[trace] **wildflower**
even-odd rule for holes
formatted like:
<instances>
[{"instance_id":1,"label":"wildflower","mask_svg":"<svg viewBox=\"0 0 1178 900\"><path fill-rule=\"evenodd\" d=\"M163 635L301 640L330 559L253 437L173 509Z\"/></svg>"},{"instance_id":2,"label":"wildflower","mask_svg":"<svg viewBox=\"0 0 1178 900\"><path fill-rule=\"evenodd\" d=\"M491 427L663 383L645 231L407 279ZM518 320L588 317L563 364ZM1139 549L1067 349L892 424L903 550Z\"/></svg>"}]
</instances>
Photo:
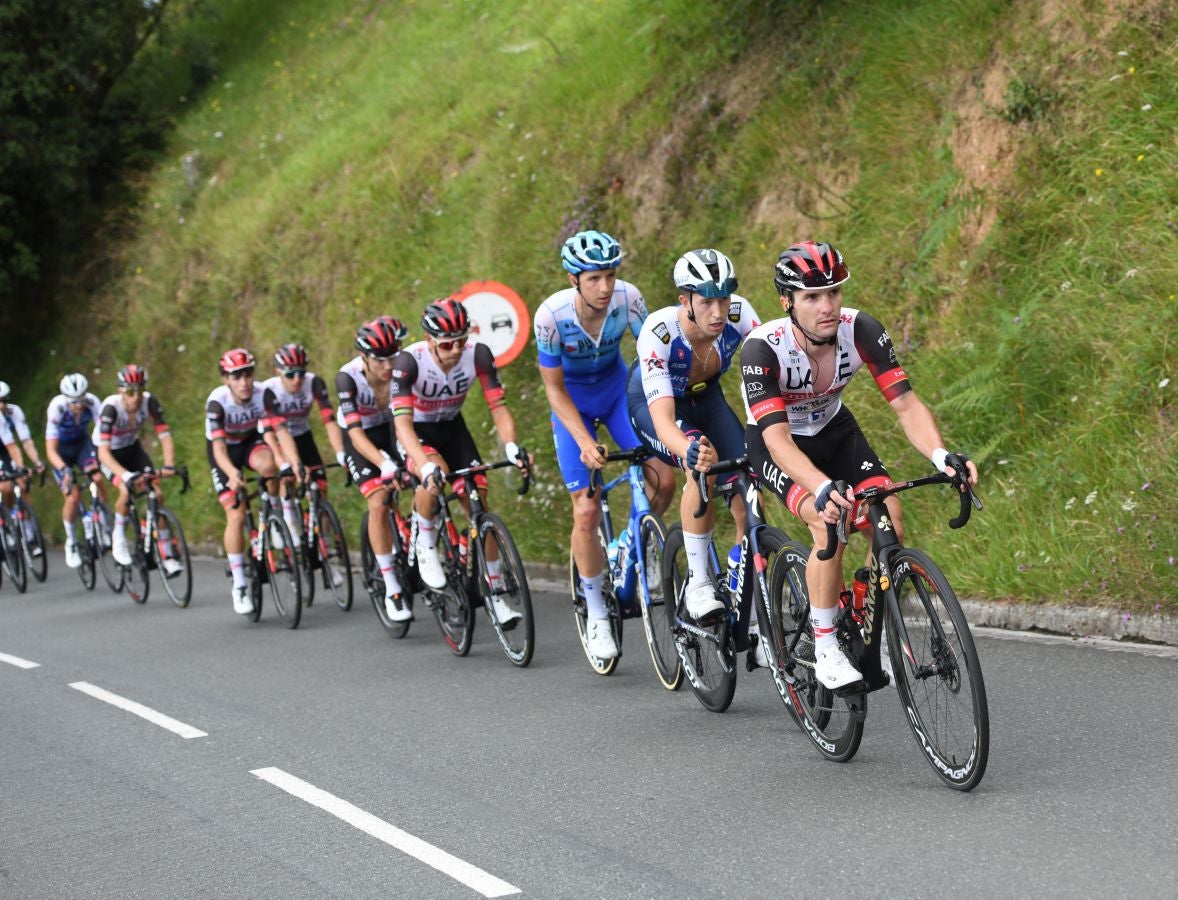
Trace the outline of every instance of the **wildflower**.
<instances>
[{"instance_id":1,"label":"wildflower","mask_svg":"<svg viewBox=\"0 0 1178 900\"><path fill-rule=\"evenodd\" d=\"M1142 111L1146 111L1147 112L1152 110L1152 105L1148 103L1145 103L1141 108Z\"/></svg>"},{"instance_id":2,"label":"wildflower","mask_svg":"<svg viewBox=\"0 0 1178 900\"><path fill-rule=\"evenodd\" d=\"M1123 511L1130 512L1134 511L1138 505L1132 498L1128 498L1130 499L1125 500L1121 507Z\"/></svg>"},{"instance_id":3,"label":"wildflower","mask_svg":"<svg viewBox=\"0 0 1178 900\"><path fill-rule=\"evenodd\" d=\"M1010 461L1007 459L999 459L997 462L998 465L1005 465L1009 464Z\"/></svg>"},{"instance_id":4,"label":"wildflower","mask_svg":"<svg viewBox=\"0 0 1178 900\"><path fill-rule=\"evenodd\" d=\"M1125 273L1125 278L1131 278L1135 277L1138 273L1138 269L1132 268Z\"/></svg>"},{"instance_id":5,"label":"wildflower","mask_svg":"<svg viewBox=\"0 0 1178 900\"><path fill-rule=\"evenodd\" d=\"M1065 504L1065 510L1069 510L1073 508L1076 502L1077 497L1070 497Z\"/></svg>"},{"instance_id":6,"label":"wildflower","mask_svg":"<svg viewBox=\"0 0 1178 900\"><path fill-rule=\"evenodd\" d=\"M186 346L185 344L177 345L176 352L181 353L185 352L186 350Z\"/></svg>"},{"instance_id":7,"label":"wildflower","mask_svg":"<svg viewBox=\"0 0 1178 900\"><path fill-rule=\"evenodd\" d=\"M1170 383L1170 379L1168 377L1161 380L1158 384L1158 389L1164 389Z\"/></svg>"},{"instance_id":8,"label":"wildflower","mask_svg":"<svg viewBox=\"0 0 1178 900\"><path fill-rule=\"evenodd\" d=\"M1078 395L1075 395L1071 396L1070 401L1072 403L1076 403L1078 399Z\"/></svg>"},{"instance_id":9,"label":"wildflower","mask_svg":"<svg viewBox=\"0 0 1178 900\"><path fill-rule=\"evenodd\" d=\"M1097 168L1093 171L1096 177L1101 177L1103 174L1103 169L1101 168Z\"/></svg>"},{"instance_id":10,"label":"wildflower","mask_svg":"<svg viewBox=\"0 0 1178 900\"><path fill-rule=\"evenodd\" d=\"M1128 69L1128 74L1132 76L1135 72L1135 66L1130 66Z\"/></svg>"},{"instance_id":11,"label":"wildflower","mask_svg":"<svg viewBox=\"0 0 1178 900\"><path fill-rule=\"evenodd\" d=\"M1071 289L1072 285L1070 281L1065 281L1061 283L1059 288L1061 292L1067 292ZM1099 169L1098 172L1099 175Z\"/></svg>"},{"instance_id":12,"label":"wildflower","mask_svg":"<svg viewBox=\"0 0 1178 900\"><path fill-rule=\"evenodd\" d=\"M1136 157L1136 161L1141 162L1144 158L1144 154L1140 154Z\"/></svg>"},{"instance_id":13,"label":"wildflower","mask_svg":"<svg viewBox=\"0 0 1178 900\"><path fill-rule=\"evenodd\" d=\"M1145 482L1139 490L1143 492L1147 490L1151 487L1151 482Z\"/></svg>"},{"instance_id":14,"label":"wildflower","mask_svg":"<svg viewBox=\"0 0 1178 900\"><path fill-rule=\"evenodd\" d=\"M1085 505L1091 505L1095 500L1099 491L1093 489L1086 497L1084 501Z\"/></svg>"},{"instance_id":15,"label":"wildflower","mask_svg":"<svg viewBox=\"0 0 1178 900\"><path fill-rule=\"evenodd\" d=\"M1126 613L1122 615L1122 621L1127 622L1131 621L1132 617L1130 613Z\"/></svg>"}]
</instances>

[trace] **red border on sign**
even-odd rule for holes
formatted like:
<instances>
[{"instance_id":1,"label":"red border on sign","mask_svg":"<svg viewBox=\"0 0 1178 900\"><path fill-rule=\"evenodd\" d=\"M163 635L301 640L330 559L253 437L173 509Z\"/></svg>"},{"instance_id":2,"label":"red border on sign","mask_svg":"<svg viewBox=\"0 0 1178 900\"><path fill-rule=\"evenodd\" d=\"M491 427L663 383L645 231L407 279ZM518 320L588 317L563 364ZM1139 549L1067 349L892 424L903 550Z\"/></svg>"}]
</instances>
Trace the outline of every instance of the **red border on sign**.
<instances>
[{"instance_id":1,"label":"red border on sign","mask_svg":"<svg viewBox=\"0 0 1178 900\"><path fill-rule=\"evenodd\" d=\"M511 346L495 359L496 367L503 367L517 358L527 344L531 333L530 313L524 301L513 289L497 281L486 280L468 282L451 295L454 299L462 301L479 293L493 293L505 299L515 310L519 319L520 327Z\"/></svg>"}]
</instances>

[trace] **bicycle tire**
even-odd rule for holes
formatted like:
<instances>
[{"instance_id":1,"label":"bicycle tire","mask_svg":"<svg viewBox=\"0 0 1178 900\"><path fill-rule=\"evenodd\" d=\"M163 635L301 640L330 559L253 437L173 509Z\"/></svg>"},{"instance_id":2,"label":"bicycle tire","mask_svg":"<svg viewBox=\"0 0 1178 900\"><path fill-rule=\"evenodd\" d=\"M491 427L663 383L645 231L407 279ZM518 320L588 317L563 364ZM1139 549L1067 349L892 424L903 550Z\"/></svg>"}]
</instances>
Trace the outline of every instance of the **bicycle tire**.
<instances>
[{"instance_id":1,"label":"bicycle tire","mask_svg":"<svg viewBox=\"0 0 1178 900\"><path fill-rule=\"evenodd\" d=\"M302 604L306 609L313 606L316 588L315 581L316 560L315 555L318 551L311 543L314 539L313 533L302 535L296 542L295 555L301 574L301 594Z\"/></svg>"},{"instance_id":2,"label":"bicycle tire","mask_svg":"<svg viewBox=\"0 0 1178 900\"><path fill-rule=\"evenodd\" d=\"M192 587L192 573L190 555L182 527L176 515L168 507L160 506L158 515L156 540L153 540L153 553L166 591L175 606L185 609L190 603ZM181 572L169 578L163 568L164 542L159 538L163 530L160 526L166 522L169 538L166 548L170 558L179 561L183 567Z\"/></svg>"},{"instance_id":3,"label":"bicycle tire","mask_svg":"<svg viewBox=\"0 0 1178 900\"><path fill-rule=\"evenodd\" d=\"M988 761L989 737L988 705L981 668L968 623L951 586L936 564L923 552L907 547L896 550L890 557L896 603L891 605L892 626L889 636L889 649L896 685L909 727L925 758L944 783L955 790L968 791L976 787L984 775Z\"/></svg>"},{"instance_id":4,"label":"bicycle tire","mask_svg":"<svg viewBox=\"0 0 1178 900\"><path fill-rule=\"evenodd\" d=\"M111 551L101 535L113 533L113 515L102 500L94 500L92 509L94 536L92 540L98 565L104 579L112 591L117 594L123 592L125 581L123 567L114 561ZM99 520L103 523L101 531L99 528Z\"/></svg>"},{"instance_id":5,"label":"bicycle tire","mask_svg":"<svg viewBox=\"0 0 1178 900\"><path fill-rule=\"evenodd\" d=\"M789 569L796 565L786 554L779 554L778 566L771 570L769 585L773 598L792 597L792 603L774 602L771 607L770 634L772 639L769 647L783 670L780 676L786 683L784 701L795 721L822 755L835 762L846 762L854 756L861 744L866 712L866 694L861 683L844 691L833 692L817 680L814 671L814 639L810 621L808 591L803 595L786 589L783 583ZM793 677L792 683L786 677L786 672Z\"/></svg>"},{"instance_id":6,"label":"bicycle tire","mask_svg":"<svg viewBox=\"0 0 1178 900\"><path fill-rule=\"evenodd\" d=\"M478 522L478 554L479 574L478 583L484 606L504 654L515 667L523 668L529 665L535 650L535 624L527 576L515 542L503 520L494 513L483 511ZM487 566L486 548L489 539L493 539L499 551L500 572L498 586L492 591ZM498 599L512 610L519 613L519 618L506 626L499 620L493 599ZM620 636L620 614L618 618Z\"/></svg>"},{"instance_id":7,"label":"bicycle tire","mask_svg":"<svg viewBox=\"0 0 1178 900\"><path fill-rule=\"evenodd\" d=\"M695 696L707 710L718 713L726 711L734 697L737 675L732 638L723 617L717 625L701 630L714 632L714 638L702 637L676 623L676 613L681 604L686 585L687 565L682 526L676 523L668 532L663 554L663 596L676 598L674 605L667 604L669 621L678 654L684 668L684 674Z\"/></svg>"},{"instance_id":8,"label":"bicycle tire","mask_svg":"<svg viewBox=\"0 0 1178 900\"><path fill-rule=\"evenodd\" d=\"M4 544L3 551L3 562L17 592L22 594L26 592L28 583L28 570L25 564L25 552L22 546L19 524L8 509L0 509L0 513L3 517L2 531Z\"/></svg>"},{"instance_id":9,"label":"bicycle tire","mask_svg":"<svg viewBox=\"0 0 1178 900\"><path fill-rule=\"evenodd\" d=\"M296 629L300 623L302 606L300 569L293 541L285 521L280 513L271 511L264 520L261 538L263 557L267 570L271 594L277 613L289 629Z\"/></svg>"},{"instance_id":10,"label":"bicycle tire","mask_svg":"<svg viewBox=\"0 0 1178 900\"><path fill-rule=\"evenodd\" d=\"M403 639L407 633L412 620L396 621L389 618L384 606L385 584L368 537L368 527L369 514L366 510L361 521L361 543L362 579L375 613L383 629L392 639ZM399 543L398 535L394 528L393 539L394 560L401 558L404 552ZM405 588L403 583L403 599L411 603L411 596Z\"/></svg>"},{"instance_id":11,"label":"bicycle tire","mask_svg":"<svg viewBox=\"0 0 1178 900\"><path fill-rule=\"evenodd\" d=\"M637 582L645 635L653 667L660 682L667 691L680 690L684 680L684 670L676 646L669 618L666 613L666 604L661 575L667 530L661 518L649 513L642 516L638 526L639 540L635 545L641 547L643 575ZM658 573L658 577L652 579L650 573Z\"/></svg>"},{"instance_id":12,"label":"bicycle tire","mask_svg":"<svg viewBox=\"0 0 1178 900\"><path fill-rule=\"evenodd\" d=\"M807 546L791 539L779 529L769 526L761 531L759 541L762 552L769 560L766 567L766 583L770 597L762 597L757 589L759 633L759 640L763 642L771 660L770 673L778 694L793 721L804 730L804 720L791 703L788 680L784 677L794 625L800 618L806 631L800 640L809 641L811 648L813 639L808 616L808 592L806 584L806 567L811 551ZM787 623L790 630L786 630L782 623ZM808 661L813 662L811 651Z\"/></svg>"},{"instance_id":13,"label":"bicycle tire","mask_svg":"<svg viewBox=\"0 0 1178 900\"><path fill-rule=\"evenodd\" d=\"M441 560L447 581L446 586L440 589L427 588L427 601L433 611L444 641L454 654L461 657L468 654L472 644L474 627L474 610L466 586L465 570L460 563L457 549L450 540L445 527L439 530L439 547Z\"/></svg>"},{"instance_id":14,"label":"bicycle tire","mask_svg":"<svg viewBox=\"0 0 1178 900\"><path fill-rule=\"evenodd\" d=\"M579 572L570 547L569 566L570 592L573 599L573 612L578 635L585 656L594 672L603 676L609 676L616 670L621 654L622 624L620 612L613 588L608 565L604 525L600 523L597 533L602 550L602 557L606 562L602 587L603 599L607 609L611 630L619 653L615 657L604 659L592 655L589 650L587 635L588 610Z\"/></svg>"},{"instance_id":15,"label":"bicycle tire","mask_svg":"<svg viewBox=\"0 0 1178 900\"><path fill-rule=\"evenodd\" d=\"M46 580L48 572L48 556L43 533L40 528L39 522L32 508L22 496L17 507L19 516L18 525L20 529L20 537L28 570L33 576L35 580L42 583ZM31 540L26 536L23 522L30 523L33 536ZM40 549L39 555L33 552Z\"/></svg>"},{"instance_id":16,"label":"bicycle tire","mask_svg":"<svg viewBox=\"0 0 1178 900\"><path fill-rule=\"evenodd\" d=\"M133 512L128 521L133 536L127 542L132 561L130 566L121 565L123 585L131 599L138 604L143 604L147 601L150 591L150 576L147 559L142 548L142 537L137 516Z\"/></svg>"},{"instance_id":17,"label":"bicycle tire","mask_svg":"<svg viewBox=\"0 0 1178 900\"><path fill-rule=\"evenodd\" d=\"M318 553L323 584L332 595L338 608L344 611L350 611L353 603L353 580L344 533L338 516L332 505L325 499L320 499L319 504ZM333 583L333 573L341 574L341 583L337 585Z\"/></svg>"},{"instance_id":18,"label":"bicycle tire","mask_svg":"<svg viewBox=\"0 0 1178 900\"><path fill-rule=\"evenodd\" d=\"M96 585L97 577L96 566L90 541L85 539L77 544L80 561L77 571L82 584L89 591L93 591Z\"/></svg>"}]
</instances>

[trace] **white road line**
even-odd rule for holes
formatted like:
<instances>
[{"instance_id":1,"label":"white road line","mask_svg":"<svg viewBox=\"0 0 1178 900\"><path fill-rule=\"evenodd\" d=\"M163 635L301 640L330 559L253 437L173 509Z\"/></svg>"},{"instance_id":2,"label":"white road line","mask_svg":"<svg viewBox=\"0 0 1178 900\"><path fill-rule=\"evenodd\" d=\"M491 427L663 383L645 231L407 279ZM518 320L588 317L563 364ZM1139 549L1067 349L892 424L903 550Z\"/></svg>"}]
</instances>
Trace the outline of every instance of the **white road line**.
<instances>
[{"instance_id":1,"label":"white road line","mask_svg":"<svg viewBox=\"0 0 1178 900\"><path fill-rule=\"evenodd\" d=\"M1036 632L1017 631L998 628L971 625L971 632L977 636L1017 642L1062 645L1083 649L1091 649L1113 652L1131 653L1164 658L1178 658L1178 647L1166 645L1126 642L1098 636L1077 637Z\"/></svg>"},{"instance_id":2,"label":"white road line","mask_svg":"<svg viewBox=\"0 0 1178 900\"><path fill-rule=\"evenodd\" d=\"M0 653L0 662L6 663L24 669L30 669L40 667L40 664L23 658L3 653Z\"/></svg>"},{"instance_id":3,"label":"white road line","mask_svg":"<svg viewBox=\"0 0 1178 900\"><path fill-rule=\"evenodd\" d=\"M520 889L380 819L341 799L275 767L268 767L250 771L253 775L329 813L389 845L421 861L489 898L520 894Z\"/></svg>"},{"instance_id":4,"label":"white road line","mask_svg":"<svg viewBox=\"0 0 1178 900\"><path fill-rule=\"evenodd\" d=\"M170 717L137 702L128 699L86 682L69 683L69 687L141 717L186 739L205 737L207 733Z\"/></svg>"}]
</instances>

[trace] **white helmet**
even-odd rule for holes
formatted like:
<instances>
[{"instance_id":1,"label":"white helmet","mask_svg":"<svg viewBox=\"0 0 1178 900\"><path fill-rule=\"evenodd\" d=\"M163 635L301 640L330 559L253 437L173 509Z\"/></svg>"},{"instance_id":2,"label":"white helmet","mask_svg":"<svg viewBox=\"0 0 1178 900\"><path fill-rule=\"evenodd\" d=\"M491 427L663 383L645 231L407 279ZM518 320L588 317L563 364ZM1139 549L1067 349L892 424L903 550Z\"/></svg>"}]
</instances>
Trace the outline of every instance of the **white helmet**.
<instances>
[{"instance_id":1,"label":"white helmet","mask_svg":"<svg viewBox=\"0 0 1178 900\"><path fill-rule=\"evenodd\" d=\"M4 400L9 396L10 392L10 388L6 381L0 381L0 400Z\"/></svg>"},{"instance_id":2,"label":"white helmet","mask_svg":"<svg viewBox=\"0 0 1178 900\"><path fill-rule=\"evenodd\" d=\"M729 258L718 250L710 249L699 249L688 252L679 258L674 267L673 276L676 287L683 291L695 293L705 298L722 298L730 296L738 287L734 268Z\"/></svg>"},{"instance_id":3,"label":"white helmet","mask_svg":"<svg viewBox=\"0 0 1178 900\"><path fill-rule=\"evenodd\" d=\"M69 400L80 400L84 398L88 389L88 382L84 375L80 373L71 373L63 377L59 385L61 393Z\"/></svg>"}]
</instances>

